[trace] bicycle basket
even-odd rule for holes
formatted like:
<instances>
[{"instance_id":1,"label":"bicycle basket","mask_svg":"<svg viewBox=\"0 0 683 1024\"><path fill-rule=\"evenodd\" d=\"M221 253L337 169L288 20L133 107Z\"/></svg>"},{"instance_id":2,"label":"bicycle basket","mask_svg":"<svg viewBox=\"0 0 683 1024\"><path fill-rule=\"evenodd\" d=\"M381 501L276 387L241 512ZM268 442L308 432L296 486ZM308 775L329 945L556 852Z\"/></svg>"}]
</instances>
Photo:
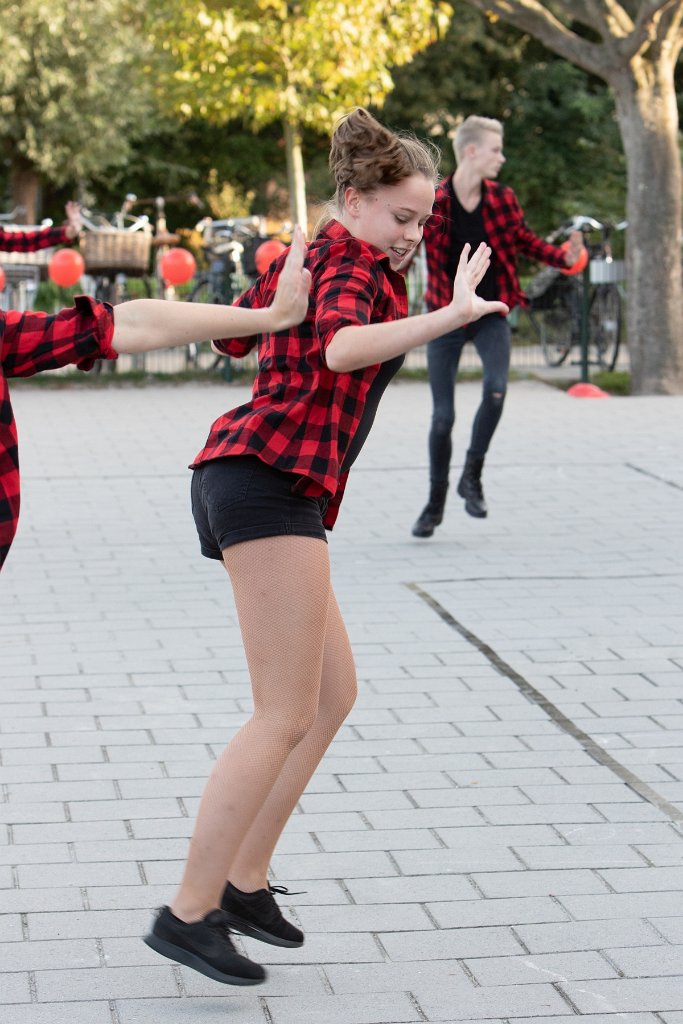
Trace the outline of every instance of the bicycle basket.
<instances>
[{"instance_id":1,"label":"bicycle basket","mask_svg":"<svg viewBox=\"0 0 683 1024\"><path fill-rule=\"evenodd\" d=\"M149 267L151 244L151 228L133 232L113 228L105 229L90 231L85 234L82 244L82 253L86 266L86 272L100 274L104 272L125 273L130 276L140 276L146 273Z\"/></svg>"},{"instance_id":2,"label":"bicycle basket","mask_svg":"<svg viewBox=\"0 0 683 1024\"><path fill-rule=\"evenodd\" d=\"M557 289L554 287L561 275L561 271L553 267L545 267L531 279L525 289L525 294L535 309L542 309L549 308L553 303Z\"/></svg>"}]
</instances>

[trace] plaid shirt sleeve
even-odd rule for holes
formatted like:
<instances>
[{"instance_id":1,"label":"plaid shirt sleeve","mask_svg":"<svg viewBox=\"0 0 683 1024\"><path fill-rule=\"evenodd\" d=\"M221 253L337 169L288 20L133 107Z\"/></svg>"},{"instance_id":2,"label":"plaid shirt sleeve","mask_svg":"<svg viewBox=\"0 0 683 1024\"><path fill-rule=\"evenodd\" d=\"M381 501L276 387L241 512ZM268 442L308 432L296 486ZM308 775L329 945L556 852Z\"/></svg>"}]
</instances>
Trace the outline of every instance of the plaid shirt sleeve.
<instances>
[{"instance_id":1,"label":"plaid shirt sleeve","mask_svg":"<svg viewBox=\"0 0 683 1024\"><path fill-rule=\"evenodd\" d=\"M363 242L355 239L342 243L333 243L315 279L316 301L316 313L315 322L316 332L323 355L330 341L339 330L347 326L364 326L371 322L373 310L377 303L378 291L378 269L377 258Z\"/></svg>"},{"instance_id":2,"label":"plaid shirt sleeve","mask_svg":"<svg viewBox=\"0 0 683 1024\"><path fill-rule=\"evenodd\" d=\"M67 243L71 241L67 236L65 228L60 226L26 231L10 231L0 227L0 251L15 252L30 252L53 246Z\"/></svg>"},{"instance_id":3,"label":"plaid shirt sleeve","mask_svg":"<svg viewBox=\"0 0 683 1024\"><path fill-rule=\"evenodd\" d=\"M269 289L274 294L277 281L277 277L269 271L257 280L255 284L240 296L232 305L249 308L262 308L272 303L272 296L268 299ZM234 358L243 358L254 348L258 341L258 334L247 337L215 339L213 343L216 348L224 354Z\"/></svg>"},{"instance_id":4,"label":"plaid shirt sleeve","mask_svg":"<svg viewBox=\"0 0 683 1024\"><path fill-rule=\"evenodd\" d=\"M452 242L452 213L447 184L449 179L444 179L437 188L432 215L425 224L423 236L427 265L427 286L425 294L425 300L428 310L434 310L446 306L452 299L453 283L448 274L449 253Z\"/></svg>"},{"instance_id":5,"label":"plaid shirt sleeve","mask_svg":"<svg viewBox=\"0 0 683 1024\"><path fill-rule=\"evenodd\" d=\"M516 195L511 188L492 181L484 181L484 197L482 211L486 234L496 258L496 279L500 299L512 307L527 304L527 300L519 285L515 255L520 252L532 259L540 261L555 267L564 268L566 264L563 250L544 241L533 233L526 223L523 212Z\"/></svg>"},{"instance_id":6,"label":"plaid shirt sleeve","mask_svg":"<svg viewBox=\"0 0 683 1024\"><path fill-rule=\"evenodd\" d=\"M112 346L114 324L111 306L97 302L89 296L77 296L73 307L62 310L55 314L10 311L5 314L1 342L2 371L5 377L27 377L39 372L72 364L83 370L91 369L97 359L117 359L117 354Z\"/></svg>"},{"instance_id":7,"label":"plaid shirt sleeve","mask_svg":"<svg viewBox=\"0 0 683 1024\"><path fill-rule=\"evenodd\" d=\"M9 312L0 316L0 569L4 563L17 528L20 500L20 485L17 437L7 382L8 377L29 376L43 370L52 369L74 363L82 369L89 369L98 358L117 358L112 346L113 322L111 307L98 303L89 297L78 296L74 308L63 310L57 314Z\"/></svg>"}]
</instances>

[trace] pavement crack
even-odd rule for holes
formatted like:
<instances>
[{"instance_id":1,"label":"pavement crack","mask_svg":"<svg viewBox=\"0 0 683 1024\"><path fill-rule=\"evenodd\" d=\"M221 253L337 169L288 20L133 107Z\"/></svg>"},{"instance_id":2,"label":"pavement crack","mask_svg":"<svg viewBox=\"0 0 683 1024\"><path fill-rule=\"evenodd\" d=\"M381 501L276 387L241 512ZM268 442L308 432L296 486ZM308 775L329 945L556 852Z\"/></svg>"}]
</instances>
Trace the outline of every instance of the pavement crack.
<instances>
[{"instance_id":1,"label":"pavement crack","mask_svg":"<svg viewBox=\"0 0 683 1024\"><path fill-rule=\"evenodd\" d=\"M509 664L489 645L452 616L434 597L416 583L412 582L405 585L431 608L447 625L465 639L488 660L489 664L501 675L509 679L526 699L540 707L559 728L578 742L585 751L598 763L608 768L631 789L673 821L683 823L683 811L668 801L616 759L578 726L543 694Z\"/></svg>"},{"instance_id":2,"label":"pavement crack","mask_svg":"<svg viewBox=\"0 0 683 1024\"><path fill-rule=\"evenodd\" d=\"M649 478L657 481L678 490L683 491L683 485L652 472L644 468L628 462L626 462L625 466L630 469Z\"/></svg>"}]
</instances>

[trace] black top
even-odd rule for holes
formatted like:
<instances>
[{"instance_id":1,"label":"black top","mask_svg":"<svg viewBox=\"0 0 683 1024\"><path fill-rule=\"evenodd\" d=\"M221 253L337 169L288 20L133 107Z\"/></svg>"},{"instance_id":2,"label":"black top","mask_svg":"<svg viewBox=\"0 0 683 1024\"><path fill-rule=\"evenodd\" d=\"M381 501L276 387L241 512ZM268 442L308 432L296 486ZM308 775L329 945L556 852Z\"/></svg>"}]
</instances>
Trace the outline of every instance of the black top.
<instances>
[{"instance_id":1,"label":"black top","mask_svg":"<svg viewBox=\"0 0 683 1024\"><path fill-rule=\"evenodd\" d=\"M452 194L453 206L453 219L450 226L451 232L451 242L448 261L448 272L450 279L454 278L461 253L465 244L470 243L473 252L482 242L489 243L485 231L482 210L482 199L472 212L468 211L461 205L453 188L452 178L448 183L448 187ZM495 256L492 252L490 266L476 291L479 296L486 300L498 300L498 294L496 285L494 264Z\"/></svg>"},{"instance_id":2,"label":"black top","mask_svg":"<svg viewBox=\"0 0 683 1024\"><path fill-rule=\"evenodd\" d=\"M381 364L380 368L369 389L360 421L344 458L342 466L342 472L349 470L359 454L367 438L374 421L380 400L389 383L401 367L404 361L404 355L400 355Z\"/></svg>"}]
</instances>

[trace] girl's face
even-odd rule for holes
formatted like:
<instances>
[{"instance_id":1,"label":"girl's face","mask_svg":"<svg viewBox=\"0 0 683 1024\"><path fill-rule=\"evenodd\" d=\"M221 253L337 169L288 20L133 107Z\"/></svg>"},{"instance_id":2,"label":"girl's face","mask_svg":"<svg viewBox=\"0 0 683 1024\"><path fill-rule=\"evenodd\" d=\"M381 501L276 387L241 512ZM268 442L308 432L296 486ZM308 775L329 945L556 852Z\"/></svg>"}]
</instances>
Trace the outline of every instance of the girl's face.
<instances>
[{"instance_id":1,"label":"girl's face","mask_svg":"<svg viewBox=\"0 0 683 1024\"><path fill-rule=\"evenodd\" d=\"M354 187L348 187L345 194L345 209L341 221L350 233L382 250L389 258L392 269L398 270L408 262L414 250L422 238L424 225L431 214L435 196L434 186L430 180L419 172L392 186L379 186L373 193L359 192Z\"/></svg>"}]
</instances>

